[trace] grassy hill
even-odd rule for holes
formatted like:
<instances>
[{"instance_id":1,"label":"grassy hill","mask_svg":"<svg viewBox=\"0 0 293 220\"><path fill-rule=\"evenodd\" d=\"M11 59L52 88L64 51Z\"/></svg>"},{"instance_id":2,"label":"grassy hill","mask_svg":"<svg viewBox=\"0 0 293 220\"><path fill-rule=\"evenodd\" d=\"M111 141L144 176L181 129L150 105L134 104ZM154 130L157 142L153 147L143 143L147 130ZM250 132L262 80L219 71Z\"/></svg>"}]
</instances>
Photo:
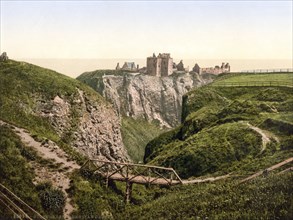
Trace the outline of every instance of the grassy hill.
<instances>
[{"instance_id":1,"label":"grassy hill","mask_svg":"<svg viewBox=\"0 0 293 220\"><path fill-rule=\"evenodd\" d=\"M27 129L35 135L41 138L47 138L63 146L66 151L75 158L79 157L66 142L67 142L68 138L67 136L61 137L56 132L47 118L41 117L37 114L35 112L38 107L38 103L43 103L50 102L57 95L68 100L73 107L72 110L74 109L74 100L78 95L77 87L84 91L90 99L94 100L98 103L107 104L103 98L89 87L76 80L51 70L36 66L28 63L9 60L9 61L0 63L0 107L0 119L7 122ZM73 127L77 117L80 117L75 112L71 112L71 123Z\"/></svg>"},{"instance_id":2,"label":"grassy hill","mask_svg":"<svg viewBox=\"0 0 293 220\"><path fill-rule=\"evenodd\" d=\"M67 100L71 104L70 113L69 132L73 133L75 128L76 122L79 117L78 110L78 103L75 103L76 98L79 97L78 89L82 90L88 99L99 105L105 106L109 105L102 97L89 87L76 80L51 70L40 67L28 63L9 60L5 62L0 62L0 169L0 183L7 187L25 202L42 214L57 218L61 218L63 213L62 209L64 205L64 195L62 191L48 183L40 184L36 184L34 180L36 176L35 171L40 167L39 173L44 169L58 174L67 175L65 170L59 169L61 165L48 159L45 159L36 151L20 139L13 127L25 128L28 133L37 141L47 144L49 140L55 143L64 151L68 155L67 160L71 161L75 161L81 164L85 161L85 157L76 151L71 145L70 138L67 134L61 135L56 130L49 119L40 115L38 110L40 103L50 103L57 96ZM12 215L0 201L0 217ZM49 181L45 177L43 181Z\"/></svg>"},{"instance_id":3,"label":"grassy hill","mask_svg":"<svg viewBox=\"0 0 293 220\"><path fill-rule=\"evenodd\" d=\"M212 86L256 86L254 85L261 86L271 86L269 85L276 86L293 86L293 74L291 73L253 73L255 74L249 73L235 73L233 74L225 74L221 75L213 82Z\"/></svg>"},{"instance_id":4,"label":"grassy hill","mask_svg":"<svg viewBox=\"0 0 293 220\"><path fill-rule=\"evenodd\" d=\"M288 144L293 141L293 88L289 87L229 87L213 86L217 81L210 86L203 87L190 92L184 96L183 113L183 122L181 126L167 133L163 134L149 143L146 148L145 162L155 164L174 167L182 177L190 177L215 173L242 172L252 172L276 161L293 155L292 148L292 144ZM221 82L242 81L251 79L251 75L238 75L221 79ZM275 76L261 74L265 78L270 78ZM287 79L292 76L286 73L283 77ZM268 143L263 144L264 138L269 138Z\"/></svg>"},{"instance_id":5,"label":"grassy hill","mask_svg":"<svg viewBox=\"0 0 293 220\"><path fill-rule=\"evenodd\" d=\"M132 201L128 206L124 202L125 183L117 182L110 182L110 187L106 188L104 180L90 172L78 171L71 174L69 193L76 208L73 214L74 219L293 219L292 183L293 174L289 172L280 175L280 169L240 185L239 180L253 173L293 156L292 149L293 89L288 87L215 87L207 86L188 93L184 98L183 120L182 125L157 137L147 145L145 162L174 167L182 177L187 178L202 175L213 176L232 172L232 177L218 182L177 186L169 188L152 186L148 188L133 184ZM81 88L100 102L104 102L101 96L97 96L94 91L83 84L55 72L22 62L10 61L6 63L0 63L0 119L31 131L38 137L50 138L69 152L70 146L60 138L48 121L35 115L33 111L36 95L44 101L52 99L56 93L71 100L75 95L76 87ZM53 215L56 219L60 215L63 198L59 191L46 183L37 185L33 184L34 175L31 162L37 162L47 167L54 165L51 161L44 160L22 142L11 127L0 124L0 182L8 186L22 199L42 214ZM132 141L133 136L139 136L142 145L157 132L157 126L137 122L130 118L124 118L122 131L131 146L136 146L136 140ZM0 217L11 217L4 208L0 205ZM133 157L141 158L142 154L134 151ZM266 143L262 142L264 134L270 140ZM289 164L285 169L293 165Z\"/></svg>"}]
</instances>

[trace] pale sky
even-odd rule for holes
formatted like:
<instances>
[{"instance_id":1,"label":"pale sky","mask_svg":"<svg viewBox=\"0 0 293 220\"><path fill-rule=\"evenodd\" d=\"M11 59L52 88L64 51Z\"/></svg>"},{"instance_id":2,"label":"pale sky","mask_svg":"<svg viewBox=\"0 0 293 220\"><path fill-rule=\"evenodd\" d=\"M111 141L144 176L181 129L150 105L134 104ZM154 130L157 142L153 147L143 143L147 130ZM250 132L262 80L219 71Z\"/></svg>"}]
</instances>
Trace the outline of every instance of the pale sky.
<instances>
[{"instance_id":1,"label":"pale sky","mask_svg":"<svg viewBox=\"0 0 293 220\"><path fill-rule=\"evenodd\" d=\"M173 57L209 59L292 59L292 19L292 0L286 1L227 1L93 1L13 1L1 0L1 19L0 52L6 51L10 57L18 58L145 58L155 52L169 52Z\"/></svg>"}]
</instances>

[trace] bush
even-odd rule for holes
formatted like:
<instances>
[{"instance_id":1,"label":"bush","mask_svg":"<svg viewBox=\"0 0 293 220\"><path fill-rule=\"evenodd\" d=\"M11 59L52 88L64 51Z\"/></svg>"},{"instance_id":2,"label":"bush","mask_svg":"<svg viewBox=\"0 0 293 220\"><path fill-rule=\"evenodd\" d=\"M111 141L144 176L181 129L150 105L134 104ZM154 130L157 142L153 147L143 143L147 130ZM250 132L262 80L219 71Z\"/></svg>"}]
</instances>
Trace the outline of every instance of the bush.
<instances>
[{"instance_id":1,"label":"bush","mask_svg":"<svg viewBox=\"0 0 293 220\"><path fill-rule=\"evenodd\" d=\"M60 215L59 216L63 214L63 209L65 205L65 197L63 192L59 189L54 189L51 184L47 183L43 183L38 186L39 191L40 189L39 195L42 205L45 211L52 216L56 216Z\"/></svg>"}]
</instances>

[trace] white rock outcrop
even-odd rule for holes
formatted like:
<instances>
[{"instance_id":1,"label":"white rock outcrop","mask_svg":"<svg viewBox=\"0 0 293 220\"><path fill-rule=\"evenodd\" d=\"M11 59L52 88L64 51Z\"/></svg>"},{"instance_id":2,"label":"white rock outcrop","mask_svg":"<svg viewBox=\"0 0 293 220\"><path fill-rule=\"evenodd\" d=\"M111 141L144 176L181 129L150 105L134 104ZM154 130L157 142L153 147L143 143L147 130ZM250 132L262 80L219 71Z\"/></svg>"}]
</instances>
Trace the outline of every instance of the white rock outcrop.
<instances>
[{"instance_id":1,"label":"white rock outcrop","mask_svg":"<svg viewBox=\"0 0 293 220\"><path fill-rule=\"evenodd\" d=\"M181 123L182 103L182 96L190 90L190 89L201 86L211 80L204 80L199 74L184 73L182 74L173 75L166 77L155 77L142 74L138 75L114 76L106 75L99 79L95 79L97 83L96 86L96 90L100 92L105 98L113 104L119 114L120 114L136 118L142 117L150 121L156 120L160 122L161 126L169 127L174 127Z\"/></svg>"}]
</instances>

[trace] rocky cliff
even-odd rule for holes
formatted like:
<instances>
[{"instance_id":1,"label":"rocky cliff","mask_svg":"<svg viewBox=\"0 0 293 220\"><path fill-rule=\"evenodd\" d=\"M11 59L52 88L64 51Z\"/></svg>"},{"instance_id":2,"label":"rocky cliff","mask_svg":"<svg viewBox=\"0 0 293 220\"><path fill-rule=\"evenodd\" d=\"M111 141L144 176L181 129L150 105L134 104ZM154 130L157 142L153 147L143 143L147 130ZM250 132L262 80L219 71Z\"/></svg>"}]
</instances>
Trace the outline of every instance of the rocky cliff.
<instances>
[{"instance_id":1,"label":"rocky cliff","mask_svg":"<svg viewBox=\"0 0 293 220\"><path fill-rule=\"evenodd\" d=\"M166 77L155 77L142 74L136 75L127 74L121 75L105 75L101 76L100 73L90 72L92 73L85 73L78 77L79 80L88 84L105 97L109 101L113 104L119 114L136 118L144 118L150 121L158 121L161 125L168 128L176 126L181 122L182 96L193 88L201 86L211 80L210 78L205 78L195 73L186 73L176 74Z\"/></svg>"},{"instance_id":2,"label":"rocky cliff","mask_svg":"<svg viewBox=\"0 0 293 220\"><path fill-rule=\"evenodd\" d=\"M42 117L47 118L58 134L65 142L69 142L77 151L90 158L97 158L117 161L125 161L127 158L127 154L124 148L121 136L120 127L120 120L116 113L110 105L105 103L102 104L89 97L84 91L77 89L77 94L72 103L66 97L62 98L57 95L52 100L39 104L35 112Z\"/></svg>"},{"instance_id":3,"label":"rocky cliff","mask_svg":"<svg viewBox=\"0 0 293 220\"><path fill-rule=\"evenodd\" d=\"M106 102L101 96L88 87L78 81L52 71L29 64L10 60L7 62L1 62L1 69L0 74L1 78L0 115L0 119L5 121L25 128L39 137L44 139L48 139L63 145L67 145L70 150L75 150L90 158L96 158L120 161L127 161L128 157L122 141L120 129L121 124L120 119L110 103Z\"/></svg>"}]
</instances>

